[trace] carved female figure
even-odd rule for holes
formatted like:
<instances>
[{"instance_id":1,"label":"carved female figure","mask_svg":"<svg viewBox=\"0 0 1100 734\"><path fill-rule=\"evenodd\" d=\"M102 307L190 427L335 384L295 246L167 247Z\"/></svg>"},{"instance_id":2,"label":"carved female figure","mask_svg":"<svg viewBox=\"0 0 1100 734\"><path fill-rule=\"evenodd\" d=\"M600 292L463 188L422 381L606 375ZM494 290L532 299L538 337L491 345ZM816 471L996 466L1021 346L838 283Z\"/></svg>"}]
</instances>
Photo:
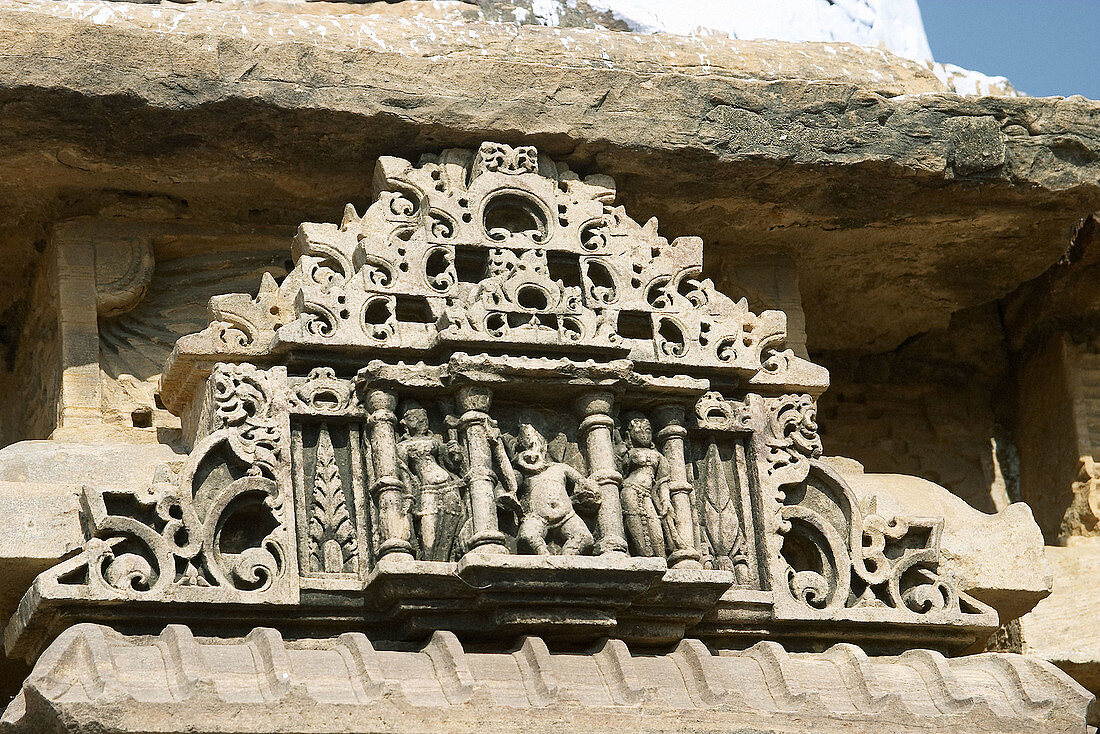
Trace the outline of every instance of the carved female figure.
<instances>
[{"instance_id":1,"label":"carved female figure","mask_svg":"<svg viewBox=\"0 0 1100 734\"><path fill-rule=\"evenodd\" d=\"M400 422L405 432L397 444L400 476L414 499L413 510L424 560L450 560L453 555L456 539L467 515L464 496L465 480L461 478L463 457L456 442L443 443L442 439L430 430L427 411L418 402L409 400L404 405Z\"/></svg>"},{"instance_id":2,"label":"carved female figure","mask_svg":"<svg viewBox=\"0 0 1100 734\"><path fill-rule=\"evenodd\" d=\"M514 463L523 475L526 488L525 513L518 532L518 544L521 549L544 555L551 553L547 541L552 537L560 543L562 555L578 555L590 552L594 544L594 539L587 526L574 509L574 502L592 507L599 506L598 487L570 465L549 460L547 442L531 424L523 424L519 432ZM572 485L572 497L569 489Z\"/></svg>"},{"instance_id":3,"label":"carved female figure","mask_svg":"<svg viewBox=\"0 0 1100 734\"><path fill-rule=\"evenodd\" d=\"M625 526L633 555L665 557L667 551L686 547L676 528L669 490L670 470L668 460L654 445L652 427L648 418L641 413L631 412L623 416L626 426L625 444L620 447L619 463L624 477L621 494Z\"/></svg>"}]
</instances>

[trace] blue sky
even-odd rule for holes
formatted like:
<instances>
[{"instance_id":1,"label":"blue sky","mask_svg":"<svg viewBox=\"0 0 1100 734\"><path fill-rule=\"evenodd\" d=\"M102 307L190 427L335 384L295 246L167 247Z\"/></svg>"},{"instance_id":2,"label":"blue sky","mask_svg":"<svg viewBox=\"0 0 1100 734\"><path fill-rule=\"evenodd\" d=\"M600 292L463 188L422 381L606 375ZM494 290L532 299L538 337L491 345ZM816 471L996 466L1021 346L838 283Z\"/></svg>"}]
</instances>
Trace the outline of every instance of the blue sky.
<instances>
[{"instance_id":1,"label":"blue sky","mask_svg":"<svg viewBox=\"0 0 1100 734\"><path fill-rule=\"evenodd\" d=\"M1100 0L918 0L929 44L936 61L950 63L989 74L1006 76L1021 92L1036 96L1082 94L1093 99L1100 99Z\"/></svg>"}]
</instances>

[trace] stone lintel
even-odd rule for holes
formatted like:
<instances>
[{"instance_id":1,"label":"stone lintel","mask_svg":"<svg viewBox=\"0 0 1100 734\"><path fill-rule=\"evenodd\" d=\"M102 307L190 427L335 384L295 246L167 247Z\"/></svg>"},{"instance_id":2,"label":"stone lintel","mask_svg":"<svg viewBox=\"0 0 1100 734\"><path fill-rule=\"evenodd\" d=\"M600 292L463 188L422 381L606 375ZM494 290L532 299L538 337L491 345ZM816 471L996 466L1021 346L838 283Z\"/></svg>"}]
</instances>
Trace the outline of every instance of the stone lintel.
<instances>
[{"instance_id":1,"label":"stone lintel","mask_svg":"<svg viewBox=\"0 0 1100 734\"><path fill-rule=\"evenodd\" d=\"M238 637L200 638L183 625L170 625L156 637L126 636L103 626L83 623L64 632L41 657L19 695L0 719L0 733L17 734L57 730L62 724L108 733L136 731L275 734L287 731L340 731L352 733L443 731L492 731L539 732L560 727L565 716L574 730L677 732L698 729L770 733L794 714L820 734L873 734L888 725L922 732L995 731L1001 734L1060 734L1084 731L1091 695L1052 664L1017 654L992 653L952 659L919 648L897 656L869 656L853 644L840 644L818 653L789 652L773 641L715 654L697 640L685 640L667 654L633 654L621 640L607 639L585 650L553 650L539 637L525 637L506 647L467 649L451 632L436 632L416 650L374 643L361 633L286 641L274 630L259 628Z\"/></svg>"}]
</instances>

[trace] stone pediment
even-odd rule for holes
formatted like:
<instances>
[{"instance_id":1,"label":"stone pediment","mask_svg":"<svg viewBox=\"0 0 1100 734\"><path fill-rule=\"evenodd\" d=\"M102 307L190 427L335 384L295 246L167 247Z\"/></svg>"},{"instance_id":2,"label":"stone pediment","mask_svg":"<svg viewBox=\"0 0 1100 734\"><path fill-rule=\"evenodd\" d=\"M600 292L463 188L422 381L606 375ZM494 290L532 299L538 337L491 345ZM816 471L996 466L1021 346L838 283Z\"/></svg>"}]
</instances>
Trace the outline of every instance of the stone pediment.
<instances>
[{"instance_id":1,"label":"stone pediment","mask_svg":"<svg viewBox=\"0 0 1100 734\"><path fill-rule=\"evenodd\" d=\"M214 297L209 327L178 341L162 380L163 402L182 418L193 447L186 461L161 467L145 494L84 489L87 542L79 553L38 578L5 633L8 652L32 656L74 620L141 629L172 621L197 628L269 625L297 635L323 629L365 631L375 639L421 639L439 629L470 638L527 634L573 643L611 636L640 645L669 645L689 635L719 646L771 639L807 649L845 640L882 648L967 648L997 626L997 613L963 593L939 551L942 518L883 517L821 462L815 399L827 387L827 372L787 350L782 312L753 313L703 280L699 239L666 240L613 205L614 184L604 176L581 178L532 149L487 143L476 151L446 151L415 166L396 158L379 159L374 202L362 216L349 207L341 224L302 224L293 247L294 268L281 283L266 275L257 293Z\"/></svg>"},{"instance_id":2,"label":"stone pediment","mask_svg":"<svg viewBox=\"0 0 1100 734\"><path fill-rule=\"evenodd\" d=\"M204 378L214 360L276 363L290 355L316 350L351 365L382 354L432 359L456 350L513 350L517 354L569 354L630 359L642 369L684 371L719 370L743 383L819 394L827 385L827 373L784 348L786 317L780 310L753 314L744 299L734 302L702 277L702 240L684 236L671 242L658 235L656 219L640 225L614 204L614 181L602 175L583 178L531 148L486 143L478 151L448 150L414 164L385 156L378 161L374 183L376 200L361 217L350 204L340 225L303 223L293 243L294 271L280 284L265 278L256 298L237 293L212 299L210 327L179 341L163 380L162 397L168 407L181 411L198 379Z\"/></svg>"}]
</instances>

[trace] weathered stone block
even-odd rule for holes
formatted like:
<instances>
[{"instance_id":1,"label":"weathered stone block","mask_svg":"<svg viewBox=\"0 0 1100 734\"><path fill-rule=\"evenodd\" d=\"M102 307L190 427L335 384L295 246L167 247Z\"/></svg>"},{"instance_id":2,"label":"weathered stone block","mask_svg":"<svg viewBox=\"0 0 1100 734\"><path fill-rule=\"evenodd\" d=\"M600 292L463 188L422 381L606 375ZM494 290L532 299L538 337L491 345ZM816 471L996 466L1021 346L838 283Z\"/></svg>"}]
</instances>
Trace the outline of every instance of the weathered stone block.
<instances>
[{"instance_id":1,"label":"weathered stone block","mask_svg":"<svg viewBox=\"0 0 1100 734\"><path fill-rule=\"evenodd\" d=\"M498 731L535 732L567 726L581 730L671 732L733 731L758 734L811 730L817 734L894 731L942 733L987 731L1002 734L1066 734L1083 731L1091 694L1047 662L1003 652L948 659L924 649L897 656L869 657L854 645L836 645L821 653L794 653L773 642L716 655L696 640L684 640L670 654L634 655L620 641L608 640L583 654L551 652L541 638L526 637L507 650L466 649L452 633L436 632L419 650L389 650L354 632L334 638L285 641L272 629L256 629L243 638L197 639L186 626L172 625L157 637L126 637L104 627L86 624L71 628L45 652L19 695L0 720L2 734L26 734L77 729L112 734L135 731L252 732L349 732Z\"/></svg>"},{"instance_id":2,"label":"weathered stone block","mask_svg":"<svg viewBox=\"0 0 1100 734\"><path fill-rule=\"evenodd\" d=\"M1100 615L1100 601L1092 582L1100 572L1100 539L1080 538L1063 547L1047 546L1046 554L1053 572L1053 592L1029 613L1019 619L1020 648L1024 653L1048 660L1067 672L1093 693L1100 692L1100 638L1095 631L1095 621Z\"/></svg>"},{"instance_id":3,"label":"weathered stone block","mask_svg":"<svg viewBox=\"0 0 1100 734\"><path fill-rule=\"evenodd\" d=\"M998 168L1006 163L1005 137L997 120L991 116L953 118L945 122L945 130L954 149L951 158L951 163L956 173L966 175L983 172Z\"/></svg>"}]
</instances>

